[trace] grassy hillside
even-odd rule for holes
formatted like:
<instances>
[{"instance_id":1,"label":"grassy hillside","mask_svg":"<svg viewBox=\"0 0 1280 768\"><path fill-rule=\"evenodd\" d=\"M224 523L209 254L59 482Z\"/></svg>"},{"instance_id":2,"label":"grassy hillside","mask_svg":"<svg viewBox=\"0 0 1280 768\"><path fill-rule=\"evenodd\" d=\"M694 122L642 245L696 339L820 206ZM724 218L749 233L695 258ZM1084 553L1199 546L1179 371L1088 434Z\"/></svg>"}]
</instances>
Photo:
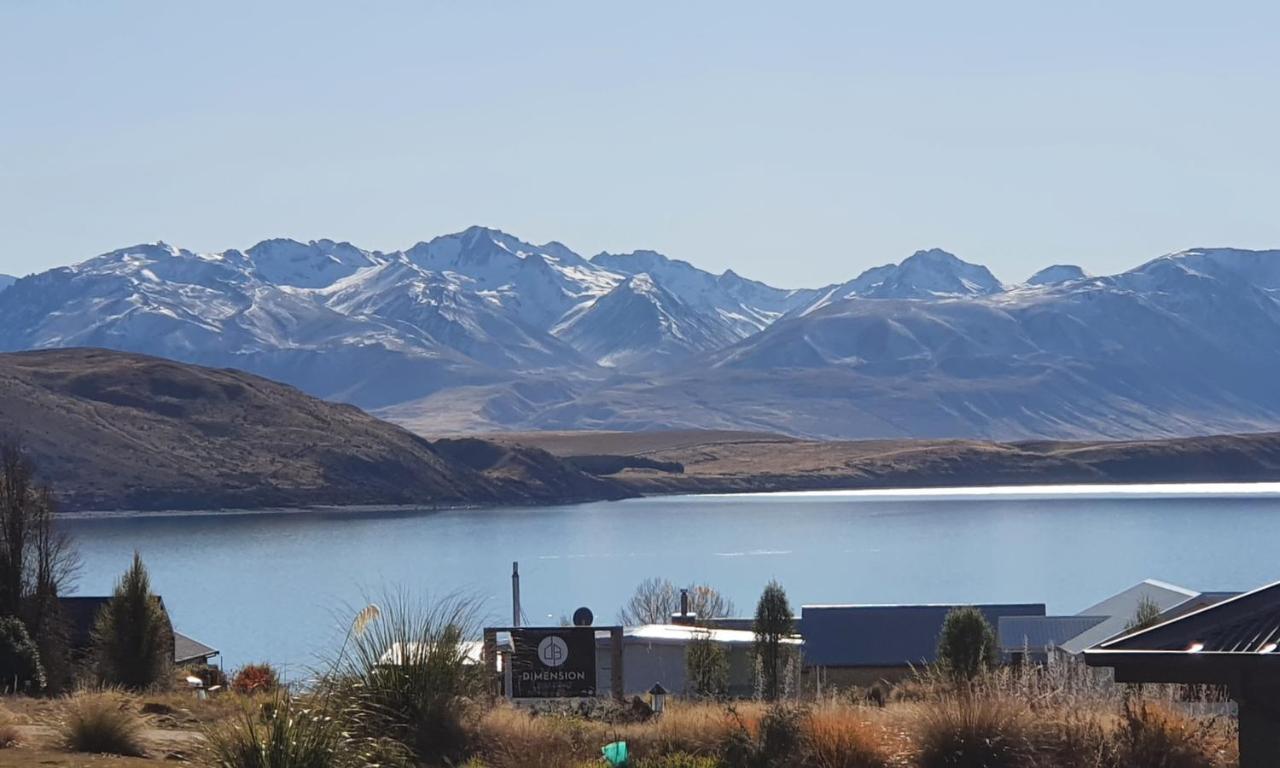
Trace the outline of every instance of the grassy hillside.
<instances>
[{"instance_id":1,"label":"grassy hillside","mask_svg":"<svg viewBox=\"0 0 1280 768\"><path fill-rule=\"evenodd\" d=\"M644 433L508 433L489 437L511 445L539 446L595 472L616 479L641 492L715 492L863 488L953 487L1005 484L1082 483L1241 482L1280 481L1280 433L1118 442L1037 442L1003 443L963 440L932 440L811 441L764 433L682 430Z\"/></svg>"},{"instance_id":2,"label":"grassy hillside","mask_svg":"<svg viewBox=\"0 0 1280 768\"><path fill-rule=\"evenodd\" d=\"M533 503L619 497L622 493L613 482L588 475L535 448L493 447L486 463L462 460L455 451L441 452L429 441L354 408L313 398L291 387L237 371L212 369L139 355L94 349L70 349L0 354L0 435L18 438L35 459L43 478L54 485L64 506L75 509L166 509L249 508L322 504L442 504Z\"/></svg>"}]
</instances>

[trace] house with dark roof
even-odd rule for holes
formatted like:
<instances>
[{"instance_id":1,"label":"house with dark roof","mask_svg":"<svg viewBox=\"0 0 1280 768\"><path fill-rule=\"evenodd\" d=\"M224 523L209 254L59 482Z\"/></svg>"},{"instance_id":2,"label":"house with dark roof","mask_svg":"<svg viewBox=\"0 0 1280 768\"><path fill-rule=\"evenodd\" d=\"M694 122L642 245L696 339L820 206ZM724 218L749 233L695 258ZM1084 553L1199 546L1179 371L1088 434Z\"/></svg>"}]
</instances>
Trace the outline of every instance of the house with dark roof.
<instances>
[{"instance_id":1,"label":"house with dark roof","mask_svg":"<svg viewBox=\"0 0 1280 768\"><path fill-rule=\"evenodd\" d=\"M907 677L913 669L935 663L939 638L947 614L962 604L926 604L918 605L802 605L801 631L805 666L819 675L825 685L870 685L882 680L893 681ZM994 628L1004 617L1043 617L1047 610L1043 603L974 605Z\"/></svg>"},{"instance_id":2,"label":"house with dark roof","mask_svg":"<svg viewBox=\"0 0 1280 768\"><path fill-rule=\"evenodd\" d=\"M59 606L68 631L68 641L73 657L83 658L90 652L94 625L100 612L110 600L110 596L70 596L58 598ZM176 666L207 664L220 655L219 651L174 630L170 621L170 633L172 640L171 655ZM156 599L167 621L169 615L162 598L156 595Z\"/></svg>"}]
</instances>

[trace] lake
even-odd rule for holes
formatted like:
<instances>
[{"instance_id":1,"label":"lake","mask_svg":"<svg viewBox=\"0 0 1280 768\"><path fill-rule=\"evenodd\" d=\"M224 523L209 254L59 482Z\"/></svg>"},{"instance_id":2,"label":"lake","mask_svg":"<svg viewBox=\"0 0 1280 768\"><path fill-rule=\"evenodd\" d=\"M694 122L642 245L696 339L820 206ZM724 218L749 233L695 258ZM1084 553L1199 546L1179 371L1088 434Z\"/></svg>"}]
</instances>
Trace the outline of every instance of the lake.
<instances>
[{"instance_id":1,"label":"lake","mask_svg":"<svg viewBox=\"0 0 1280 768\"><path fill-rule=\"evenodd\" d=\"M524 612L529 623L556 622L582 604L594 609L598 624L608 624L639 581L651 576L716 585L747 616L768 579L779 579L796 607L804 603L973 602L1047 602L1050 613L1073 613L1147 577L1202 590L1242 590L1280 579L1280 484L1249 485L1086 488L1021 488L899 492L837 492L661 497L568 506L482 509L437 512L361 511L71 517L66 521L84 559L78 594L107 594L136 547L142 554L179 630L222 650L227 668L266 659L296 678L341 636L337 627L372 595L390 586L437 594L461 592L482 601L493 624L510 623L510 563L520 561Z\"/></svg>"}]
</instances>

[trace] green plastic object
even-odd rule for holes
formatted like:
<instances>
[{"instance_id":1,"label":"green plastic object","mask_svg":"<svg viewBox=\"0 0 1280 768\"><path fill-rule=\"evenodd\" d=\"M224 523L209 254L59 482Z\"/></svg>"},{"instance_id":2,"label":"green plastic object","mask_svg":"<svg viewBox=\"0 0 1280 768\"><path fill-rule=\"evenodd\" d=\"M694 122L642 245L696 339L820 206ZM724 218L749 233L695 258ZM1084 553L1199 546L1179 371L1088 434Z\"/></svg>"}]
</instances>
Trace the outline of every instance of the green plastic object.
<instances>
[{"instance_id":1,"label":"green plastic object","mask_svg":"<svg viewBox=\"0 0 1280 768\"><path fill-rule=\"evenodd\" d=\"M605 745L601 750L604 758L610 766L626 766L628 763L628 749L626 741L617 741Z\"/></svg>"}]
</instances>

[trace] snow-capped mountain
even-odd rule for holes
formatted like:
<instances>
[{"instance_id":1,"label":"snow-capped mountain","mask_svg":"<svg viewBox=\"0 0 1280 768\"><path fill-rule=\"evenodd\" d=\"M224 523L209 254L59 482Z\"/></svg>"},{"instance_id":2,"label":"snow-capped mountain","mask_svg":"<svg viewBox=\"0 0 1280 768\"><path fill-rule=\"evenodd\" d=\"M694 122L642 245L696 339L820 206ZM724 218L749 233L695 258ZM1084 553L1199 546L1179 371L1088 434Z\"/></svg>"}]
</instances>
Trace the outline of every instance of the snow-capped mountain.
<instances>
[{"instance_id":1,"label":"snow-capped mountain","mask_svg":"<svg viewBox=\"0 0 1280 768\"><path fill-rule=\"evenodd\" d=\"M290 383L314 394L367 407L425 428L572 428L741 427L825 436L1116 437L1280 428L1280 343L1280 252L1198 248L1164 256L1117 275L1092 277L1067 264L1043 269L1023 284L1004 286L987 269L935 248L871 270L837 286L782 290L727 272L717 275L651 251L582 257L561 243L532 244L497 230L475 227L390 253L333 241L268 240L244 250L197 253L161 243L128 247L12 282L0 291L0 351L48 347L100 346L246 370Z\"/></svg>"},{"instance_id":2,"label":"snow-capped mountain","mask_svg":"<svg viewBox=\"0 0 1280 768\"><path fill-rule=\"evenodd\" d=\"M656 283L650 274L642 272L628 277L612 290L554 329L554 333L604 367L628 369L661 367L662 363L684 358L694 353L719 349L741 338L736 328L719 313L698 311L684 302L670 290Z\"/></svg>"},{"instance_id":3,"label":"snow-capped mountain","mask_svg":"<svg viewBox=\"0 0 1280 768\"><path fill-rule=\"evenodd\" d=\"M1081 267L1074 265L1052 265L1037 272L1027 280L1027 285L1054 285L1084 279L1088 276Z\"/></svg>"},{"instance_id":4,"label":"snow-capped mountain","mask_svg":"<svg viewBox=\"0 0 1280 768\"><path fill-rule=\"evenodd\" d=\"M852 280L824 291L818 298L803 307L799 313L808 314L832 303L853 298L898 299L932 299L985 296L1001 291L1003 286L986 267L966 262L948 252L936 249L917 251L899 264L889 264L869 269Z\"/></svg>"}]
</instances>

